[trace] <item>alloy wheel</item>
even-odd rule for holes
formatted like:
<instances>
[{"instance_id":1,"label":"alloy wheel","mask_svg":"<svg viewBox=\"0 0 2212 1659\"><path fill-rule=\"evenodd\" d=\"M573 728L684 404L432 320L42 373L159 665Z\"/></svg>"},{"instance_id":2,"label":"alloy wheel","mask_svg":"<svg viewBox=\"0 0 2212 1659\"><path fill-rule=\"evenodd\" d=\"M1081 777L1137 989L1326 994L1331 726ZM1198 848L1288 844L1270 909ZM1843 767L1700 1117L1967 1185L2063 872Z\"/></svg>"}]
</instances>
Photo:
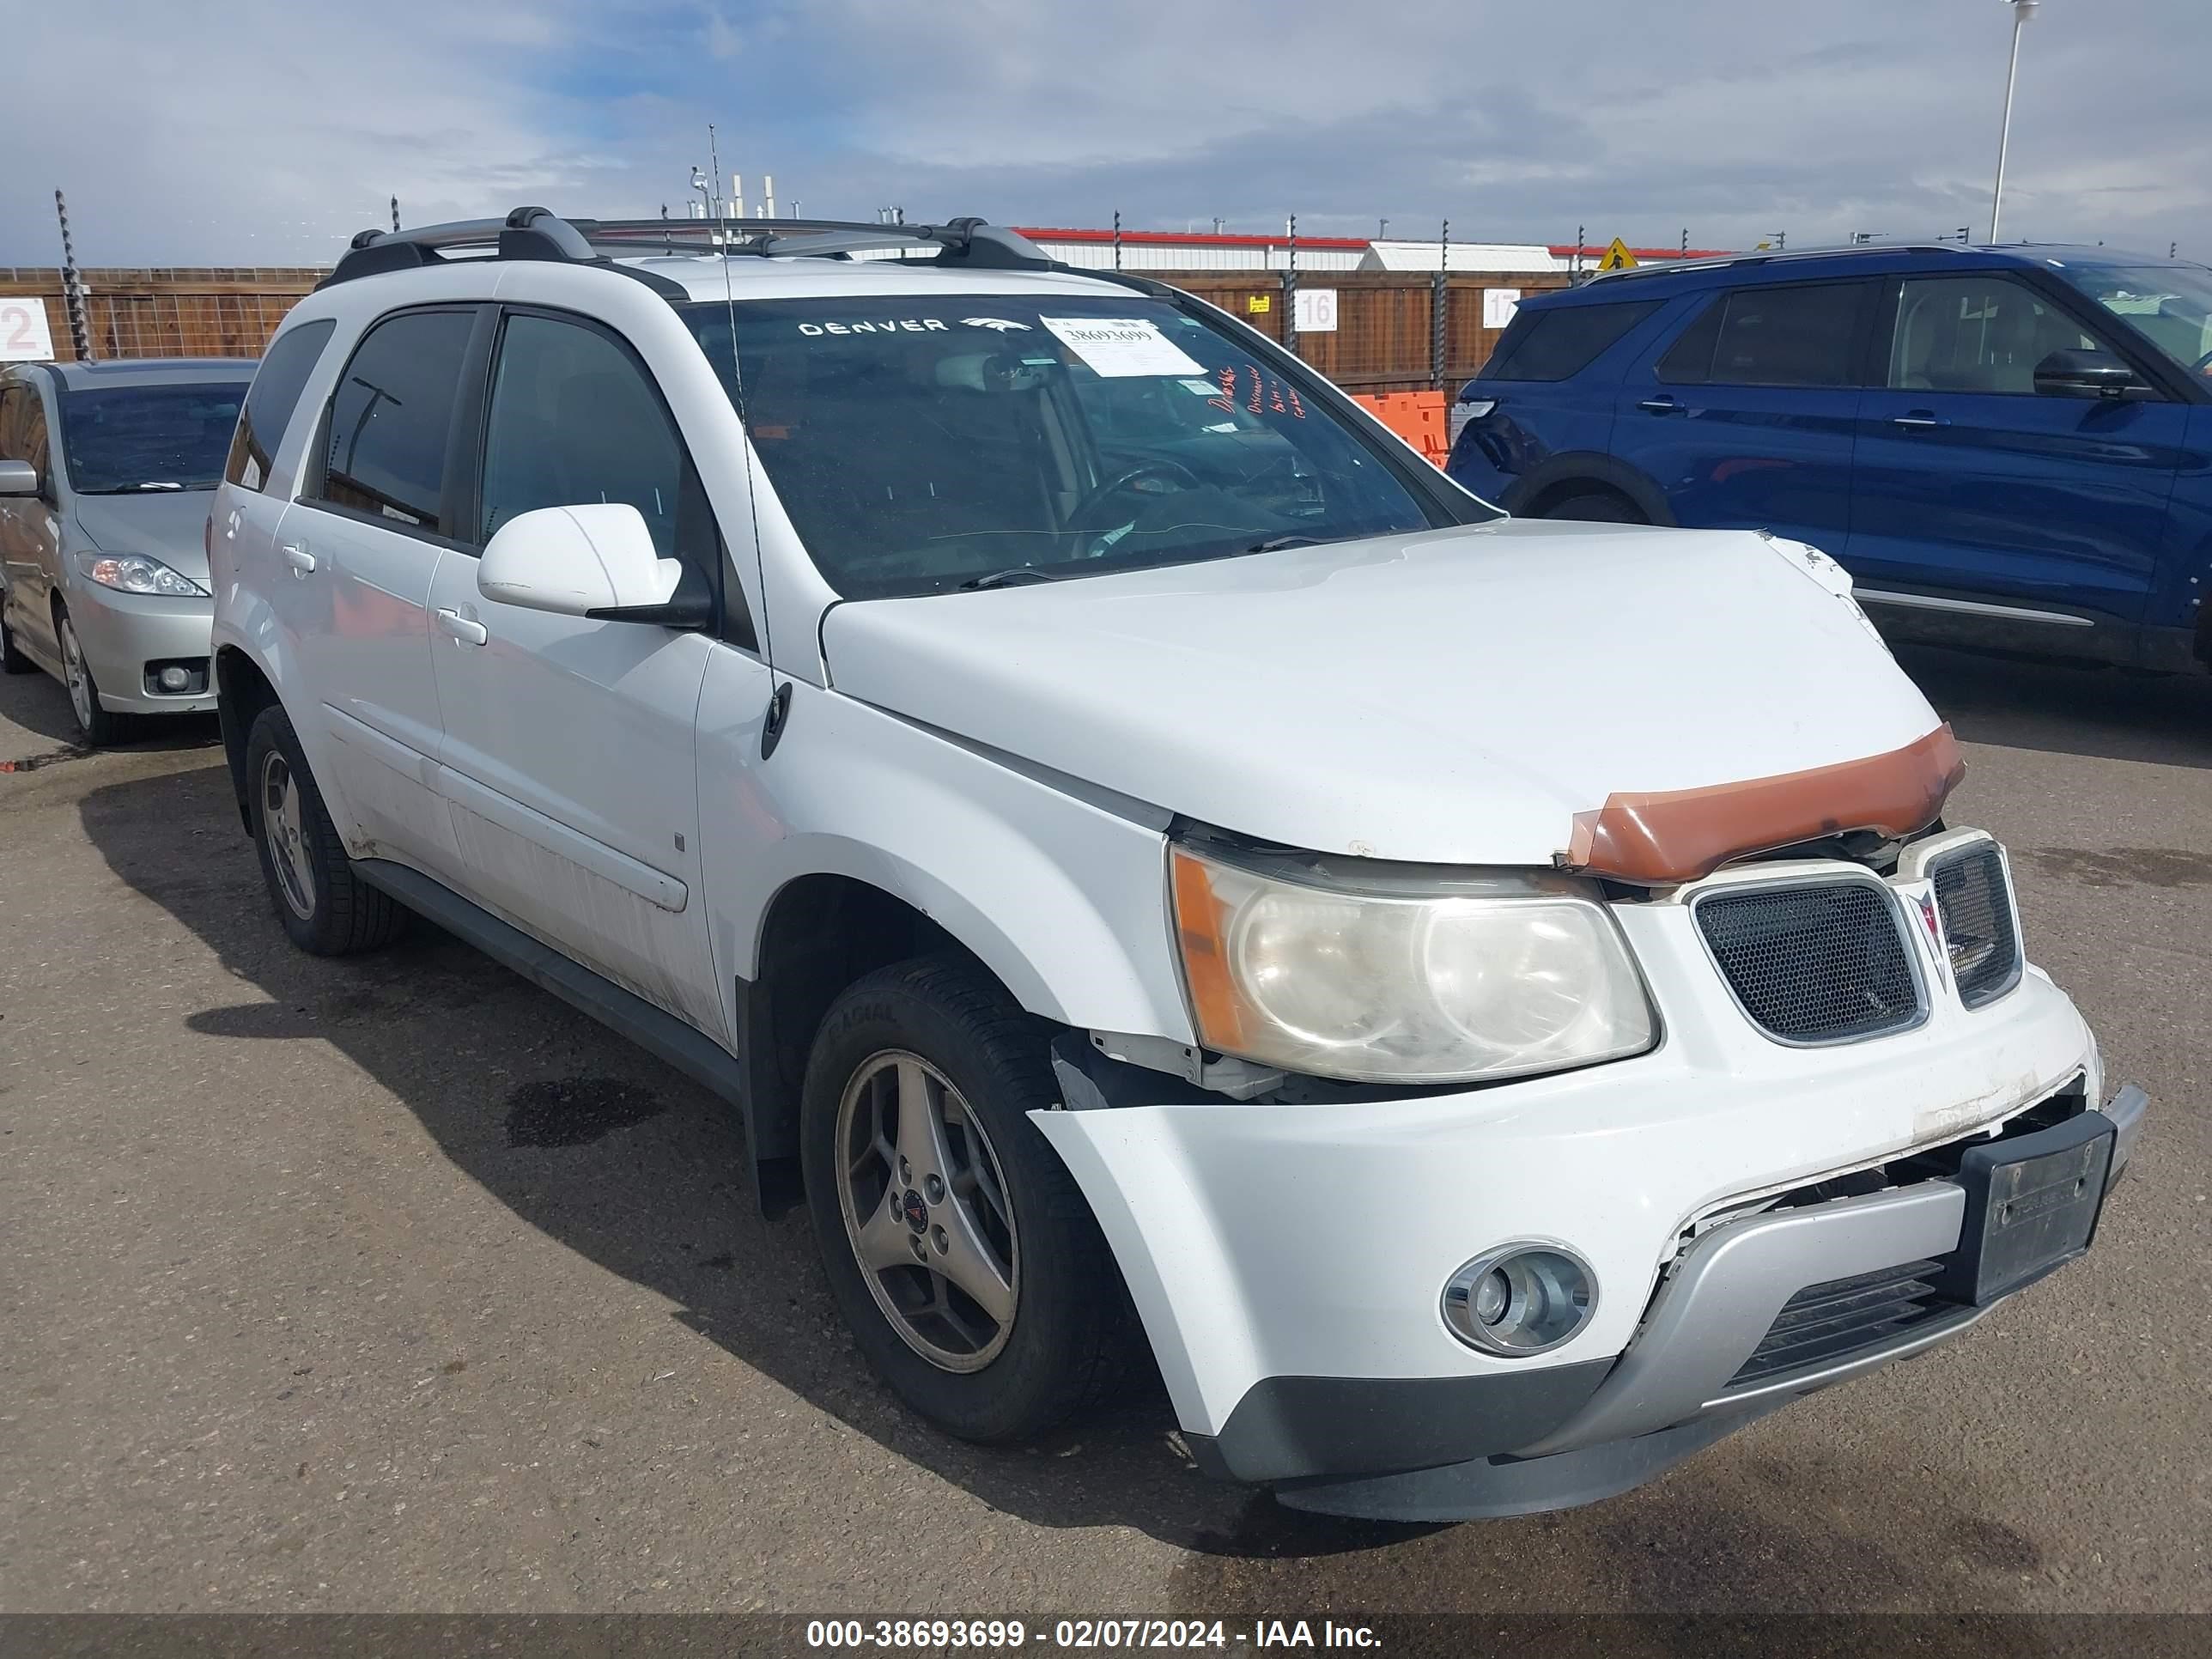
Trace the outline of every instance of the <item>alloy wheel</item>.
<instances>
[{"instance_id":1,"label":"alloy wheel","mask_svg":"<svg viewBox=\"0 0 2212 1659\"><path fill-rule=\"evenodd\" d=\"M82 730L88 735L95 726L96 708L92 678L72 623L64 616L58 629L64 664L65 682L74 713Z\"/></svg>"},{"instance_id":2,"label":"alloy wheel","mask_svg":"<svg viewBox=\"0 0 2212 1659\"><path fill-rule=\"evenodd\" d=\"M307 844L305 816L298 782L283 753L272 752L266 756L261 771L260 789L264 834L278 886L288 906L303 921L313 921L314 914L314 882Z\"/></svg>"},{"instance_id":3,"label":"alloy wheel","mask_svg":"<svg viewBox=\"0 0 2212 1659\"><path fill-rule=\"evenodd\" d=\"M980 1370L997 1357L1011 1337L1019 1286L1020 1260L1015 1218L999 1159L975 1111L942 1072L914 1053L885 1049L869 1057L852 1073L840 1101L836 1142L839 1198L848 1239L878 1308L908 1346L942 1370L962 1373Z\"/></svg>"}]
</instances>

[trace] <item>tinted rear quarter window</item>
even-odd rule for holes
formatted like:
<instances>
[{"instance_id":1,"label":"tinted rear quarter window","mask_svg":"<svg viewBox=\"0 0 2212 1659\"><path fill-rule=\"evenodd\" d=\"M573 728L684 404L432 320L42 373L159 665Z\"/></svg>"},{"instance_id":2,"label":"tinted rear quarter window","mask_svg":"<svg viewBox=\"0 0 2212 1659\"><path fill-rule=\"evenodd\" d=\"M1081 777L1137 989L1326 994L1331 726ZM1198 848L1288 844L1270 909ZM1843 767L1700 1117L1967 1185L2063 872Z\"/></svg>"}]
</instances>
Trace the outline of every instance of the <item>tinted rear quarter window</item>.
<instances>
[{"instance_id":1,"label":"tinted rear quarter window","mask_svg":"<svg viewBox=\"0 0 2212 1659\"><path fill-rule=\"evenodd\" d=\"M407 313L377 324L364 337L342 374L331 402L320 496L331 503L390 520L396 526L452 535L460 533L442 521L446 455L461 368L476 319L470 311Z\"/></svg>"},{"instance_id":2,"label":"tinted rear quarter window","mask_svg":"<svg viewBox=\"0 0 2212 1659\"><path fill-rule=\"evenodd\" d=\"M1521 381L1560 381L1578 374L1656 309L1656 301L1565 306L1519 311L1480 379Z\"/></svg>"},{"instance_id":3,"label":"tinted rear quarter window","mask_svg":"<svg viewBox=\"0 0 2212 1659\"><path fill-rule=\"evenodd\" d=\"M271 345L255 375L244 404L226 465L225 476L229 483L251 489L263 489L305 385L335 329L335 321L327 319L302 325L281 335Z\"/></svg>"},{"instance_id":4,"label":"tinted rear quarter window","mask_svg":"<svg viewBox=\"0 0 2212 1659\"><path fill-rule=\"evenodd\" d=\"M1666 383L1791 387L1844 386L1856 383L1852 360L1860 308L1867 287L1863 282L1737 289L1717 296L1675 342L1656 367L1656 378Z\"/></svg>"}]
</instances>

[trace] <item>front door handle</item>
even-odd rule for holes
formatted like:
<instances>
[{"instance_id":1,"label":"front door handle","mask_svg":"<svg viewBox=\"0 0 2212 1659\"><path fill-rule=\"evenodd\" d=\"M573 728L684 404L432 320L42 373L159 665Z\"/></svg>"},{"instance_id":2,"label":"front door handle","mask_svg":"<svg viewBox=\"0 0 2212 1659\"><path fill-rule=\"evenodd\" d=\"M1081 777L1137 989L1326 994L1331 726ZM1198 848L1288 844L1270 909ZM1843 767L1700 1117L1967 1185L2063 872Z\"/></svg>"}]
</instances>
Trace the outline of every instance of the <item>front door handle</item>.
<instances>
[{"instance_id":1,"label":"front door handle","mask_svg":"<svg viewBox=\"0 0 2212 1659\"><path fill-rule=\"evenodd\" d=\"M1914 429L1930 429L1948 426L1949 422L1929 411L1915 410L1893 417L1891 424L1899 427Z\"/></svg>"},{"instance_id":2,"label":"front door handle","mask_svg":"<svg viewBox=\"0 0 2212 1659\"><path fill-rule=\"evenodd\" d=\"M1656 414L1672 414L1686 412L1683 406L1672 397L1662 394L1640 400L1637 405L1640 410Z\"/></svg>"},{"instance_id":3,"label":"front door handle","mask_svg":"<svg viewBox=\"0 0 2212 1659\"><path fill-rule=\"evenodd\" d=\"M486 646L489 639L488 629L481 623L462 616L455 610L441 608L435 613L441 629L458 642L480 647Z\"/></svg>"},{"instance_id":4,"label":"front door handle","mask_svg":"<svg viewBox=\"0 0 2212 1659\"><path fill-rule=\"evenodd\" d=\"M286 542L280 545L283 555L296 577L302 578L316 570L317 565L316 558L304 543Z\"/></svg>"}]
</instances>

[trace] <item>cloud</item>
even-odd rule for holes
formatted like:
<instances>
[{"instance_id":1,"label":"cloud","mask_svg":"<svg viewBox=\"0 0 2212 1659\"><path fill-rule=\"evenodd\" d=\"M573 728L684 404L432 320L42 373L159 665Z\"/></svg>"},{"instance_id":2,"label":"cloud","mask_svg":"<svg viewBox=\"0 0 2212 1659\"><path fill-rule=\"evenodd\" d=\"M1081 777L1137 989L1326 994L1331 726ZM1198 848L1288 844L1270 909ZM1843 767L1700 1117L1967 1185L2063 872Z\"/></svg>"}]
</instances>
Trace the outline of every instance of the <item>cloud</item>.
<instances>
[{"instance_id":1,"label":"cloud","mask_svg":"<svg viewBox=\"0 0 2212 1659\"><path fill-rule=\"evenodd\" d=\"M966 0L958 8L866 0L385 0L376 7L233 0L219 11L138 0L33 10L18 38L21 62L98 64L97 74L21 76L11 84L10 163L0 178L0 263L53 263L51 189L65 186L84 263L324 264L396 193L410 222L495 214L527 199L585 214L647 214L680 203L713 120L725 173L775 172L781 198L818 216L867 218L893 202L920 219L975 211L1000 222L1103 224L1118 207L1132 226L1274 228L1291 211L1315 234L1371 231L1382 216L1405 234L1449 216L1457 236L1521 241L1622 234L1633 242L1742 246L1779 228L1796 244L1986 228L2010 15L1987 0L1865 0L1848 9L1718 0L1530 8L1516 0L1406 0L1362 10L1334 1ZM2212 136L2185 43L2200 33L2203 0L2054 0L2026 33L2005 222L2008 233L2212 252Z\"/></svg>"}]
</instances>

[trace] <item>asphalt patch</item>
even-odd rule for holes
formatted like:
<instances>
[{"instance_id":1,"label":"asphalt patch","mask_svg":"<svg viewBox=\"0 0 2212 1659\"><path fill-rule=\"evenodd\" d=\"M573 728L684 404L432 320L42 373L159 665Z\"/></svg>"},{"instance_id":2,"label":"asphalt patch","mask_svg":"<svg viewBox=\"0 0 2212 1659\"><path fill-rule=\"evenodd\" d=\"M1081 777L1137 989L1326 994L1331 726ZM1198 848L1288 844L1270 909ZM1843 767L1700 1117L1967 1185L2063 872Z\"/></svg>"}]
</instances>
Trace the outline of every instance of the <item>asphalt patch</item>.
<instances>
[{"instance_id":1,"label":"asphalt patch","mask_svg":"<svg viewBox=\"0 0 2212 1659\"><path fill-rule=\"evenodd\" d=\"M2043 874L2093 887L2145 885L2172 889L2212 885L2212 854L2179 848L2143 848L2095 849L2055 847L2027 849L2023 855Z\"/></svg>"},{"instance_id":2,"label":"asphalt patch","mask_svg":"<svg viewBox=\"0 0 2212 1659\"><path fill-rule=\"evenodd\" d=\"M579 1078L527 1082L509 1092L506 1131L510 1147L564 1147L585 1145L660 1115L667 1106L654 1091L609 1079Z\"/></svg>"}]
</instances>

